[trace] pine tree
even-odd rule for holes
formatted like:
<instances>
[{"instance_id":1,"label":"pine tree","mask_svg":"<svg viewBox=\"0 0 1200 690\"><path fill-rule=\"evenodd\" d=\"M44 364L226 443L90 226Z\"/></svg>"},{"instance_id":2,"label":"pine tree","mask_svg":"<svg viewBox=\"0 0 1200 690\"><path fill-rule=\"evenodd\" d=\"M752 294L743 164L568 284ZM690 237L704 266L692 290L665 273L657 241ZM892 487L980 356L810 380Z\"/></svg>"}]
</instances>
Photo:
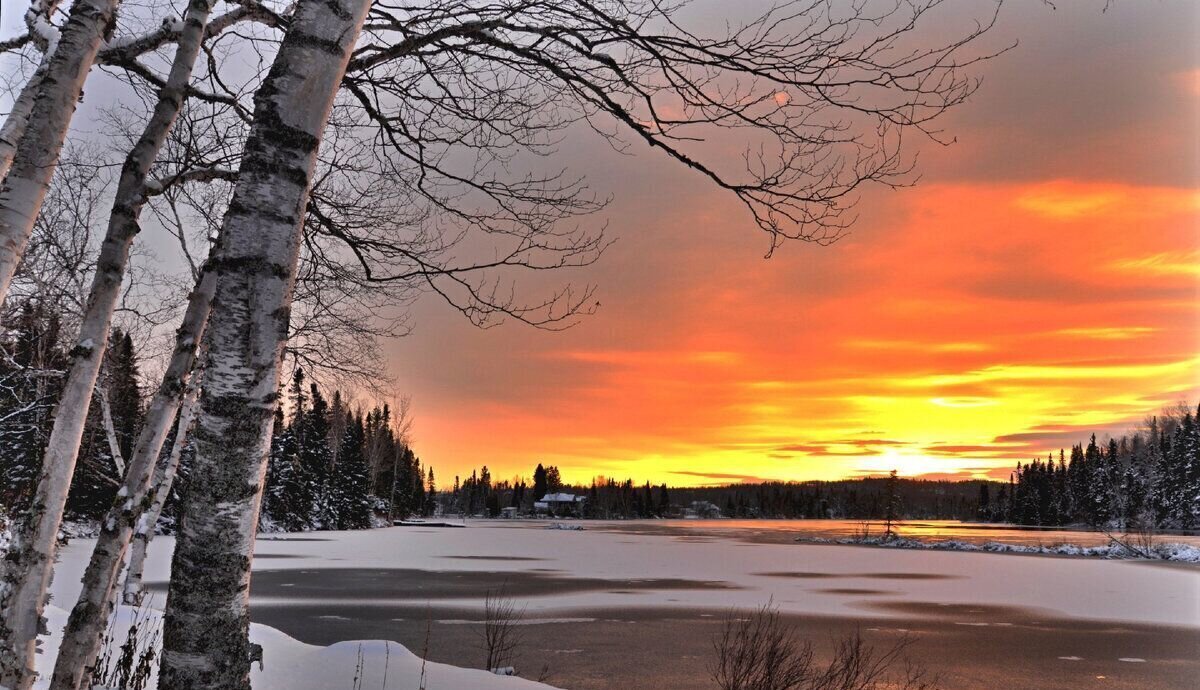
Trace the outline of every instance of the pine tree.
<instances>
[{"instance_id":1,"label":"pine tree","mask_svg":"<svg viewBox=\"0 0 1200 690\"><path fill-rule=\"evenodd\" d=\"M433 468L429 467L427 471L426 498L426 509L424 514L427 516L435 515L438 497Z\"/></svg>"},{"instance_id":2,"label":"pine tree","mask_svg":"<svg viewBox=\"0 0 1200 690\"><path fill-rule=\"evenodd\" d=\"M0 473L0 506L11 514L23 510L32 496L40 469L42 455L52 419L53 409L61 388L61 372L70 364L67 355L59 345L60 323L56 312L27 299L20 307L10 326L10 339L4 344L9 356L0 359Z\"/></svg>"},{"instance_id":3,"label":"pine tree","mask_svg":"<svg viewBox=\"0 0 1200 690\"><path fill-rule=\"evenodd\" d=\"M981 481L979 489L979 506L978 511L979 519L984 520L988 520L992 519L989 484Z\"/></svg>"},{"instance_id":4,"label":"pine tree","mask_svg":"<svg viewBox=\"0 0 1200 690\"><path fill-rule=\"evenodd\" d=\"M116 434L123 458L131 457L142 415L142 397L138 382L139 374L137 360L131 336L118 330L113 333L113 340L106 354L108 370L108 395Z\"/></svg>"},{"instance_id":5,"label":"pine tree","mask_svg":"<svg viewBox=\"0 0 1200 690\"><path fill-rule=\"evenodd\" d=\"M885 536L889 537L893 537L894 523L900 518L900 498L898 490L898 473L893 468L890 472L885 485Z\"/></svg>"},{"instance_id":6,"label":"pine tree","mask_svg":"<svg viewBox=\"0 0 1200 690\"><path fill-rule=\"evenodd\" d=\"M266 488L271 498L269 504L269 517L280 528L286 531L298 531L311 528L315 498L313 482L301 458L301 447L306 436L309 419L303 372L297 368L289 390L289 402L292 412L291 422L281 428L281 432L273 438L269 470L271 481ZM282 417L277 417L277 423L282 424Z\"/></svg>"},{"instance_id":7,"label":"pine tree","mask_svg":"<svg viewBox=\"0 0 1200 690\"><path fill-rule=\"evenodd\" d=\"M371 524L371 502L368 489L368 470L363 452L365 439L364 421L361 416L355 417L348 415L342 425L344 429L337 455L338 459L332 478L332 520L336 529L348 530L369 528Z\"/></svg>"},{"instance_id":8,"label":"pine tree","mask_svg":"<svg viewBox=\"0 0 1200 690\"><path fill-rule=\"evenodd\" d=\"M304 416L303 434L298 434L298 459L308 483L307 490L309 507L307 512L309 526L318 529L332 525L336 521L330 488L330 474L332 459L329 443L329 405L314 382L310 387L310 406Z\"/></svg>"},{"instance_id":9,"label":"pine tree","mask_svg":"<svg viewBox=\"0 0 1200 690\"><path fill-rule=\"evenodd\" d=\"M536 467L533 474L534 483L533 488L535 501L539 501L549 493L549 487L547 479L547 473L543 465L539 463Z\"/></svg>"}]
</instances>

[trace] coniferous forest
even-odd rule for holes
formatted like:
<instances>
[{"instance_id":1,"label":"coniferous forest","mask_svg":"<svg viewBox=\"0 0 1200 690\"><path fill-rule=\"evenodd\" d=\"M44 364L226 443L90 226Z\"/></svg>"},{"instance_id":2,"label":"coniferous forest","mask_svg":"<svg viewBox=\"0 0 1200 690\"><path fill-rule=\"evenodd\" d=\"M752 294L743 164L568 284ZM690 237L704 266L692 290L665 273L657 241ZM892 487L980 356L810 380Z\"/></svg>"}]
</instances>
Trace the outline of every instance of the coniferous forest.
<instances>
[{"instance_id":1,"label":"coniferous forest","mask_svg":"<svg viewBox=\"0 0 1200 690\"><path fill-rule=\"evenodd\" d=\"M1043 460L1037 459L1017 466L1009 483L992 495L986 486L980 492L980 514L983 519L1029 525L1086 525L1094 527L1193 529L1200 527L1200 426L1191 409L1175 409L1149 419L1142 430L1101 442L1093 434L1086 445L1080 444Z\"/></svg>"},{"instance_id":2,"label":"coniferous forest","mask_svg":"<svg viewBox=\"0 0 1200 690\"><path fill-rule=\"evenodd\" d=\"M433 468L426 469L393 424L393 411L385 404L367 410L352 409L336 391L328 401L316 383L306 384L302 370L295 371L288 393L289 418L280 409L276 416L260 523L264 528L287 531L318 529L363 529L374 525L373 515L386 516L390 520L431 513L436 494Z\"/></svg>"},{"instance_id":3,"label":"coniferous forest","mask_svg":"<svg viewBox=\"0 0 1200 690\"><path fill-rule=\"evenodd\" d=\"M436 495L433 469L424 467L404 437L403 423L387 403L365 409L350 405L337 390L328 396L297 367L285 395L286 404L276 413L260 525L264 530L364 529L395 519L431 513ZM3 349L12 355L0 361L0 473L3 477L0 510L11 515L23 509L30 499L38 476L38 468L53 420L54 406L61 393L62 370L70 356L60 344L61 326L54 313L30 301L21 306ZM112 333L85 425L78 464L67 499L66 516L74 521L99 521L115 500L142 421L146 396L139 386L139 359L131 335L117 328ZM166 531L174 528L182 493L187 490L188 460L194 448L190 442L184 445L177 480L171 487L160 524ZM161 464L173 445L170 438L163 446Z\"/></svg>"}]
</instances>

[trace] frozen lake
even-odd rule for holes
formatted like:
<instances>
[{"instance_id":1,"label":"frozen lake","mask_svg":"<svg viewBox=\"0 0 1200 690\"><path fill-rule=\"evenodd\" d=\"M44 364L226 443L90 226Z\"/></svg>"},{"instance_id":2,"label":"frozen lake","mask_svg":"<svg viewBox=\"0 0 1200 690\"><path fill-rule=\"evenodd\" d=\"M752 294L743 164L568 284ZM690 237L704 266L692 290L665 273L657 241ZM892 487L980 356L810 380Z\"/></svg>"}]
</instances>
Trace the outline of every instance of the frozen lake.
<instances>
[{"instance_id":1,"label":"frozen lake","mask_svg":"<svg viewBox=\"0 0 1200 690\"><path fill-rule=\"evenodd\" d=\"M579 690L632 687L677 690L712 687L705 669L720 619L731 607L754 608L771 601L819 645L855 628L882 645L906 633L919 637L912 654L941 675L946 689L1021 688L1194 688L1200 675L1200 567L1093 559L889 549L795 543L796 530L840 530L836 524L755 521L582 523L584 531L552 530L532 521L469 521L465 529L412 526L360 532L266 535L258 542L252 591L253 619L308 643L325 645L344 640L391 639L420 650L428 628L431 659L466 666L481 663L477 642L485 592L502 588L527 610L519 667L531 676L547 665L552 685ZM77 540L67 547L55 588L58 605L69 605L91 541ZM156 539L146 577L161 582L167 577L171 538ZM940 523L927 529L970 531L969 527ZM1058 541L1082 542L1073 534Z\"/></svg>"},{"instance_id":2,"label":"frozen lake","mask_svg":"<svg viewBox=\"0 0 1200 690\"><path fill-rule=\"evenodd\" d=\"M860 535L865 525L872 536L881 536L885 526L879 521L831 520L778 520L716 519L711 520L666 520L587 522L600 528L637 533L692 534L738 538L765 543L788 543L800 538L837 540ZM1101 546L1109 543L1109 537L1099 531L989 523L965 522L954 520L913 520L894 523L894 532L902 537L923 540L952 540L977 544L996 542L1025 546L1052 546L1060 544L1073 544L1081 546ZM1158 535L1159 541L1183 543L1200 547L1200 534L1192 531Z\"/></svg>"}]
</instances>

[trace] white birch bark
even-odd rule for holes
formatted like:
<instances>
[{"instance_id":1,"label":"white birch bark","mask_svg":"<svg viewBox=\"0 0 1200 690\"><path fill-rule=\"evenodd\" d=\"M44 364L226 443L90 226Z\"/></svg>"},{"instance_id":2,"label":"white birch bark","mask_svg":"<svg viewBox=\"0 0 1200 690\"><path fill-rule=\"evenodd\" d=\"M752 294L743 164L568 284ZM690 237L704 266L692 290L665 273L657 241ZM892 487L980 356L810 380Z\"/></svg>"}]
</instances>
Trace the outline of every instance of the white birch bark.
<instances>
[{"instance_id":1,"label":"white birch bark","mask_svg":"<svg viewBox=\"0 0 1200 690\"><path fill-rule=\"evenodd\" d=\"M65 628L51 682L50 690L78 690L88 677L95 663L103 633L113 609L116 587L127 548L134 533L154 529L142 518L155 499L150 486L157 459L181 404L208 318L216 280L211 272L205 271L189 298L188 306L176 337L175 347L164 376L148 408L117 499L106 515L89 563L82 580L83 587ZM194 0L199 4L208 0Z\"/></svg>"},{"instance_id":2,"label":"white birch bark","mask_svg":"<svg viewBox=\"0 0 1200 690\"><path fill-rule=\"evenodd\" d=\"M126 472L125 462L120 447L112 417L110 404L106 390L102 387L96 385L96 393L99 397L102 413L102 419L107 441L114 466L117 471L117 476L124 476Z\"/></svg>"},{"instance_id":3,"label":"white birch bark","mask_svg":"<svg viewBox=\"0 0 1200 690\"><path fill-rule=\"evenodd\" d=\"M99 49L102 38L112 25L119 0L75 0L56 46L49 52L50 58L37 89L23 134L17 141L9 170L0 187L0 303L6 297L13 276L23 254L56 167L69 125L81 95L84 82ZM4 675L0 670L0 683L4 683Z\"/></svg>"},{"instance_id":4,"label":"white birch bark","mask_svg":"<svg viewBox=\"0 0 1200 690\"><path fill-rule=\"evenodd\" d=\"M187 391L180 407L176 436L169 454L156 468L151 488L153 498L149 508L145 512L133 534L122 599L124 604L132 606L141 606L144 596L143 576L148 547L155 534L155 527L168 500L193 423L197 406L198 384L198 373L194 373L189 382Z\"/></svg>"},{"instance_id":5,"label":"white birch bark","mask_svg":"<svg viewBox=\"0 0 1200 690\"><path fill-rule=\"evenodd\" d=\"M0 129L0 181L6 176L12 164L17 145L27 128L36 95L41 85L45 71L49 64L51 53L45 53L36 69L17 96L11 109Z\"/></svg>"},{"instance_id":6,"label":"white birch bark","mask_svg":"<svg viewBox=\"0 0 1200 690\"><path fill-rule=\"evenodd\" d=\"M248 690L251 659L262 654L248 640L250 568L275 410L278 404L281 356L287 333L305 210L320 141L349 58L362 27L371 0L300 0L267 78L256 95L254 118L213 267L219 277L209 332L205 377L193 439L195 454L190 466L189 488L176 541L164 621L160 687L176 690Z\"/></svg>"},{"instance_id":7,"label":"white birch bark","mask_svg":"<svg viewBox=\"0 0 1200 690\"><path fill-rule=\"evenodd\" d=\"M180 111L213 0L191 0L173 65L149 121L123 165L113 205L73 357L43 457L42 473L34 499L19 525L5 561L7 567L0 589L0 686L25 690L32 685L35 644L52 572L58 532L77 457L88 408L107 343L113 312L118 300L132 242L140 229L138 219L145 202L145 178ZM43 138L31 130L21 142L13 169L0 194L0 234L4 233L4 194L11 189L10 181L20 168L26 142ZM55 56L64 53L70 24L80 4L102 0L77 0ZM34 116L45 99L43 92L35 105ZM0 246L0 263L7 256ZM53 64L46 81L53 75ZM86 75L86 65L79 68Z\"/></svg>"},{"instance_id":8,"label":"white birch bark","mask_svg":"<svg viewBox=\"0 0 1200 690\"><path fill-rule=\"evenodd\" d=\"M26 25L34 42L42 51L42 57L38 66L22 88L14 102L0 129L0 181L6 176L11 166L18 142L27 128L34 102L59 39L58 32L53 26L50 20L59 4L59 0L33 0L25 16Z\"/></svg>"}]
</instances>

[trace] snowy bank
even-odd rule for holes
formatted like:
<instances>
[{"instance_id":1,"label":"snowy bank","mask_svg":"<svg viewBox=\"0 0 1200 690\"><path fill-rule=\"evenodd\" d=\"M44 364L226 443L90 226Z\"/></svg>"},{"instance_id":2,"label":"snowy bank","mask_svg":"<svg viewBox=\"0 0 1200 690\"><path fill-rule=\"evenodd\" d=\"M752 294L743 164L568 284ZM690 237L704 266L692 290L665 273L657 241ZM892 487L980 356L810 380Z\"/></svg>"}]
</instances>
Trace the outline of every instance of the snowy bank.
<instances>
[{"instance_id":1,"label":"snowy bank","mask_svg":"<svg viewBox=\"0 0 1200 690\"><path fill-rule=\"evenodd\" d=\"M360 688L372 690L556 690L551 686L516 677L494 675L488 672L425 661L398 643L378 640L348 641L325 647L304 644L271 627L251 624L250 639L263 647L263 664L252 666L251 683L254 690L324 690L328 688ZM34 690L44 690L49 687L49 678L68 613L61 608L48 606L45 614L52 634L42 638L42 651L37 657L39 677ZM115 649L124 643L137 612L130 607L120 606L114 616L110 649ZM161 617L157 611L141 613L143 625L138 638L160 639ZM151 675L147 688L157 687L156 673Z\"/></svg>"},{"instance_id":2,"label":"snowy bank","mask_svg":"<svg viewBox=\"0 0 1200 690\"><path fill-rule=\"evenodd\" d=\"M881 537L830 539L800 537L795 540L801 543L859 545L906 549L1047 555L1076 556L1123 560L1167 561L1193 563L1200 563L1200 548L1189 544L1173 543L1153 544L1142 551L1116 541L1107 545L1087 547L1073 544L1035 545L1022 545L997 542L975 543L958 540L939 540L931 541L899 537Z\"/></svg>"}]
</instances>

